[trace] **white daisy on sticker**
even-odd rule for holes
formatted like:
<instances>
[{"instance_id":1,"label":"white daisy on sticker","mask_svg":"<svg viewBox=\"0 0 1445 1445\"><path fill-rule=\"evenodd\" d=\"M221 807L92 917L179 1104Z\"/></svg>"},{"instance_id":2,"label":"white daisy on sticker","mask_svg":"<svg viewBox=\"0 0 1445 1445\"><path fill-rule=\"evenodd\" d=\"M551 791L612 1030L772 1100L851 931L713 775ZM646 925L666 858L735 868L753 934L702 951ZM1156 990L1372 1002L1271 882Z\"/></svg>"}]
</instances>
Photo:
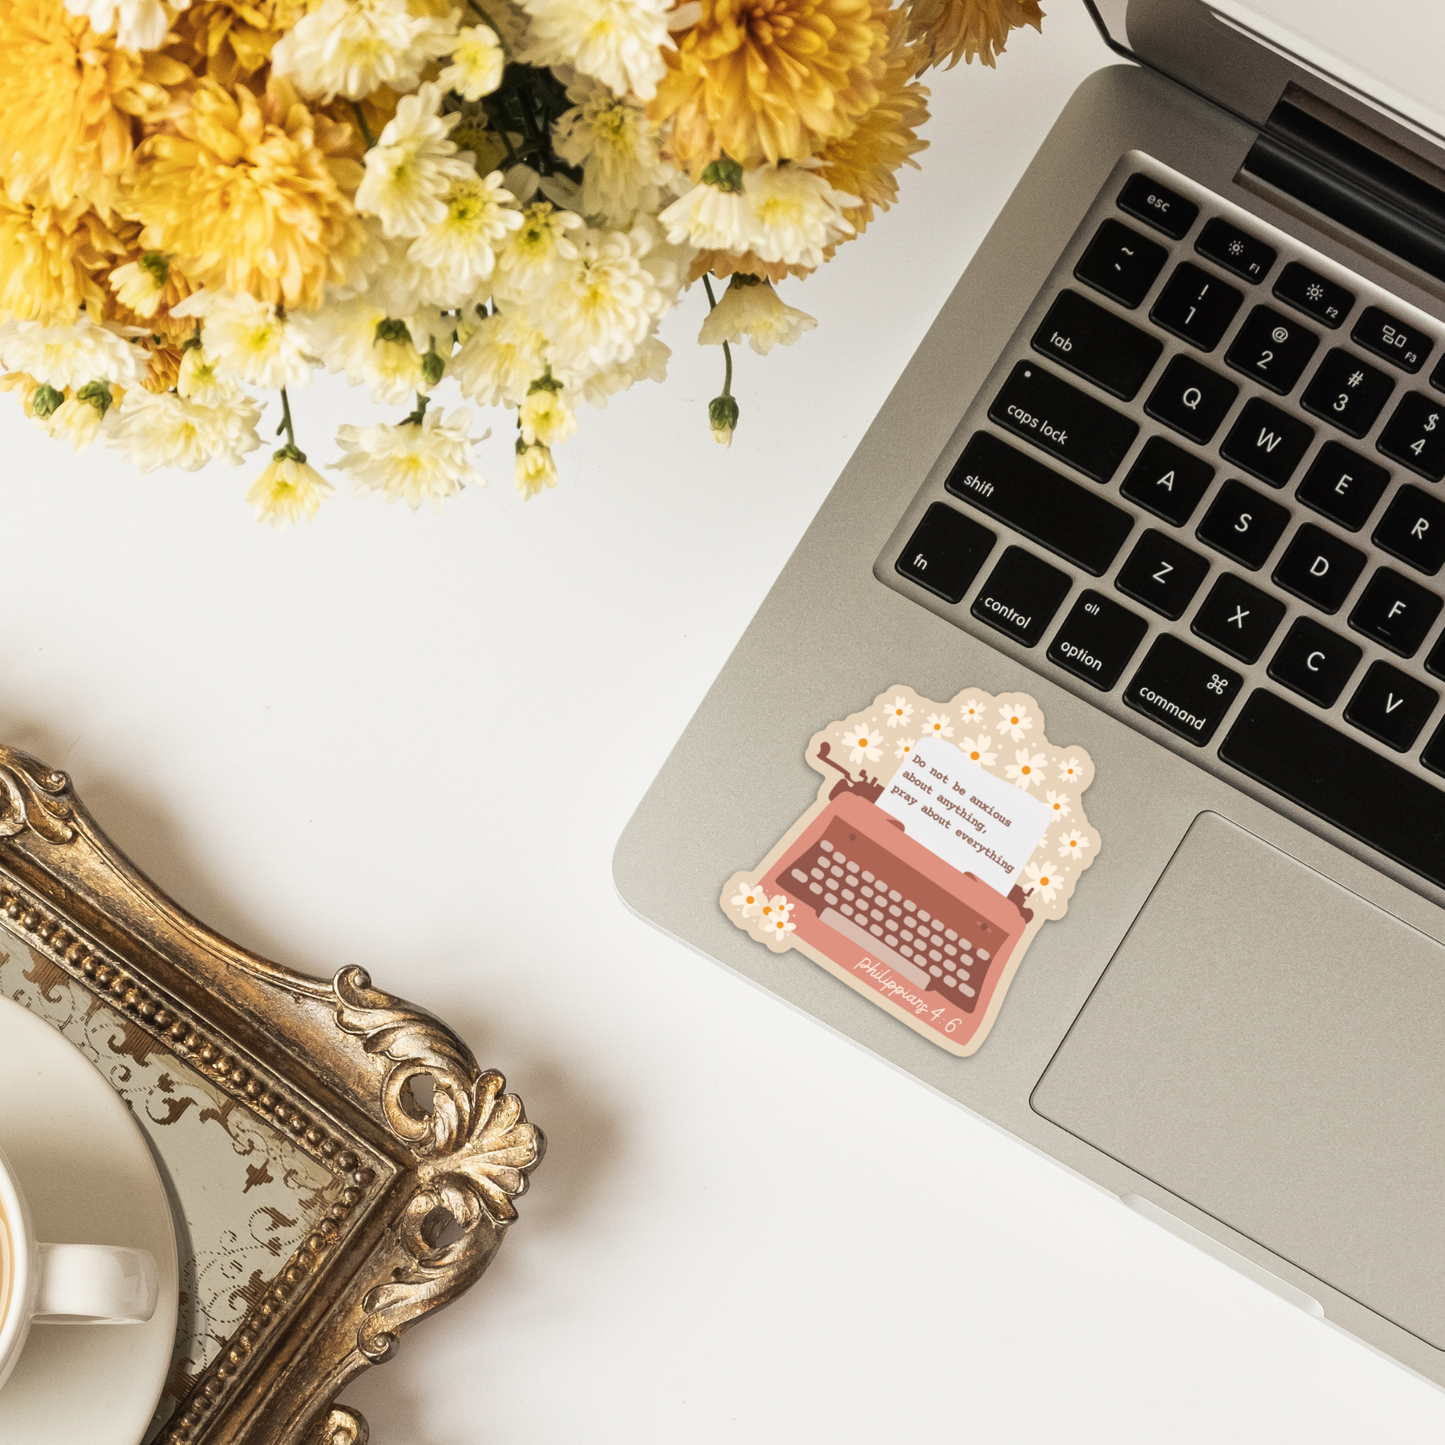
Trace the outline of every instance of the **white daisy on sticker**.
<instances>
[{"instance_id":1,"label":"white daisy on sticker","mask_svg":"<svg viewBox=\"0 0 1445 1445\"><path fill-rule=\"evenodd\" d=\"M1082 782L1082 762L1076 758L1071 758L1060 764L1060 778L1066 782L1078 783Z\"/></svg>"},{"instance_id":2,"label":"white daisy on sticker","mask_svg":"<svg viewBox=\"0 0 1445 1445\"><path fill-rule=\"evenodd\" d=\"M796 926L785 914L779 913L768 919L764 926L765 933L770 937L780 939L786 938L787 934L796 930Z\"/></svg>"},{"instance_id":3,"label":"white daisy on sticker","mask_svg":"<svg viewBox=\"0 0 1445 1445\"><path fill-rule=\"evenodd\" d=\"M1062 858L1079 856L1083 850L1089 846L1089 839L1076 828L1058 838L1058 855Z\"/></svg>"},{"instance_id":4,"label":"white daisy on sticker","mask_svg":"<svg viewBox=\"0 0 1445 1445\"><path fill-rule=\"evenodd\" d=\"M881 758L882 737L875 731L871 730L864 724L843 734L842 744L850 749L850 761L857 763L864 760L877 761Z\"/></svg>"},{"instance_id":5,"label":"white daisy on sticker","mask_svg":"<svg viewBox=\"0 0 1445 1445\"><path fill-rule=\"evenodd\" d=\"M790 916L792 909L792 904L787 900L786 895L779 894L774 896L761 904L760 913L765 923L770 924L780 916L785 920Z\"/></svg>"},{"instance_id":6,"label":"white daisy on sticker","mask_svg":"<svg viewBox=\"0 0 1445 1445\"><path fill-rule=\"evenodd\" d=\"M761 889L753 885L740 885L737 892L731 901L732 905L740 910L744 918L751 917L763 907L766 897Z\"/></svg>"},{"instance_id":7,"label":"white daisy on sticker","mask_svg":"<svg viewBox=\"0 0 1445 1445\"><path fill-rule=\"evenodd\" d=\"M906 725L914 710L904 697L898 696L887 710L887 726L892 727Z\"/></svg>"},{"instance_id":8,"label":"white daisy on sticker","mask_svg":"<svg viewBox=\"0 0 1445 1445\"><path fill-rule=\"evenodd\" d=\"M993 767L997 760L997 754L991 750L993 742L992 735L981 733L974 737L964 737L959 745L961 750L969 760L983 767Z\"/></svg>"},{"instance_id":9,"label":"white daisy on sticker","mask_svg":"<svg viewBox=\"0 0 1445 1445\"><path fill-rule=\"evenodd\" d=\"M1046 794L1046 800L1050 808L1056 817L1063 818L1069 816L1071 812L1071 807L1068 800L1069 795L1049 789Z\"/></svg>"},{"instance_id":10,"label":"white daisy on sticker","mask_svg":"<svg viewBox=\"0 0 1445 1445\"><path fill-rule=\"evenodd\" d=\"M1041 897L1047 903L1055 900L1057 890L1063 881L1056 871L1049 870L1047 866L1030 863L1025 868L1025 874Z\"/></svg>"},{"instance_id":11,"label":"white daisy on sticker","mask_svg":"<svg viewBox=\"0 0 1445 1445\"><path fill-rule=\"evenodd\" d=\"M948 715L930 714L927 721L927 735L944 738L950 738L954 735L951 720Z\"/></svg>"},{"instance_id":12,"label":"white daisy on sticker","mask_svg":"<svg viewBox=\"0 0 1445 1445\"><path fill-rule=\"evenodd\" d=\"M982 722L984 714L982 706L975 700L970 699L963 704L962 715L965 725Z\"/></svg>"},{"instance_id":13,"label":"white daisy on sticker","mask_svg":"<svg viewBox=\"0 0 1445 1445\"><path fill-rule=\"evenodd\" d=\"M903 758L911 755L916 743L915 739L902 739L895 751L895 758Z\"/></svg>"},{"instance_id":14,"label":"white daisy on sticker","mask_svg":"<svg viewBox=\"0 0 1445 1445\"><path fill-rule=\"evenodd\" d=\"M1012 741L1017 742L1022 741L1025 732L1032 730L1034 721L1025 706L1014 704L1005 704L998 709L1002 723L1002 730L1008 733Z\"/></svg>"},{"instance_id":15,"label":"white daisy on sticker","mask_svg":"<svg viewBox=\"0 0 1445 1445\"><path fill-rule=\"evenodd\" d=\"M1030 754L1027 748L1015 750L1015 764L1007 765L1005 769L1005 776L1020 788L1026 791L1036 784L1041 784L1044 780L1044 767L1047 761L1046 755L1042 753Z\"/></svg>"}]
</instances>

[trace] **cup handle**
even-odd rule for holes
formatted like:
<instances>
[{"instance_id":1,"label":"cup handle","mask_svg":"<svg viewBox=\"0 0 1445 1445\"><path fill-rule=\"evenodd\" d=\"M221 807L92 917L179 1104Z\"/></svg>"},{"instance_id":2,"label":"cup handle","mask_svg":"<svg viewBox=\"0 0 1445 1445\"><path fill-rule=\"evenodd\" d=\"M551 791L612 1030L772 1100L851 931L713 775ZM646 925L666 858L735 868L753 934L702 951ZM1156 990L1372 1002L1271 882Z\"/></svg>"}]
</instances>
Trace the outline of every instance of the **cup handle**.
<instances>
[{"instance_id":1,"label":"cup handle","mask_svg":"<svg viewBox=\"0 0 1445 1445\"><path fill-rule=\"evenodd\" d=\"M151 1318L158 1300L158 1273L155 1259L145 1251L111 1246L40 1243L37 1248L40 1281L32 1318L38 1323L143 1323Z\"/></svg>"}]
</instances>

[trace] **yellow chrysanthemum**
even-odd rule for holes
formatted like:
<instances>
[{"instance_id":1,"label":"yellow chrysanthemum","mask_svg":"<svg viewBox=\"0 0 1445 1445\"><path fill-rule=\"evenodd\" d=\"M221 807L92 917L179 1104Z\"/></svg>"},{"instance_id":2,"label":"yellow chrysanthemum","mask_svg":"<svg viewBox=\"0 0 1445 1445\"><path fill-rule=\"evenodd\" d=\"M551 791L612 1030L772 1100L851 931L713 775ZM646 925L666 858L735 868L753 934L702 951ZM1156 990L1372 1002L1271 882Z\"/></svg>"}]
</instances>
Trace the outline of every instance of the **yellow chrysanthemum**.
<instances>
[{"instance_id":1,"label":"yellow chrysanthemum","mask_svg":"<svg viewBox=\"0 0 1445 1445\"><path fill-rule=\"evenodd\" d=\"M885 7L872 0L703 0L701 18L664 55L669 68L648 111L656 123L673 117L672 152L693 175L723 152L746 167L808 156L827 141L845 135L878 100L877 81L882 77L888 38Z\"/></svg>"},{"instance_id":2,"label":"yellow chrysanthemum","mask_svg":"<svg viewBox=\"0 0 1445 1445\"><path fill-rule=\"evenodd\" d=\"M1040 31L1043 14L1038 0L909 0L905 7L907 32L916 49L915 75L947 60L950 69L962 59L969 63L976 57L991 68L1003 50L1010 31L1028 24Z\"/></svg>"},{"instance_id":3,"label":"yellow chrysanthemum","mask_svg":"<svg viewBox=\"0 0 1445 1445\"><path fill-rule=\"evenodd\" d=\"M267 63L275 43L283 33L319 4L319 0L236 0L206 0L177 15L172 28L180 40L173 52L186 61L198 75L205 74L227 87L250 78Z\"/></svg>"},{"instance_id":4,"label":"yellow chrysanthemum","mask_svg":"<svg viewBox=\"0 0 1445 1445\"><path fill-rule=\"evenodd\" d=\"M64 206L78 197L102 209L111 204L119 177L132 153L134 118L150 121L162 119L174 103L166 88L183 84L190 76L184 65L158 52L143 54L115 49L113 36L97 35L86 18L71 15L60 0L6 0L0 7L0 171L9 195L16 200L52 198Z\"/></svg>"},{"instance_id":5,"label":"yellow chrysanthemum","mask_svg":"<svg viewBox=\"0 0 1445 1445\"><path fill-rule=\"evenodd\" d=\"M105 296L102 279L127 247L85 202L77 200L64 207L17 202L0 192L0 319L36 320L46 325L70 324L77 318L83 302L100 308Z\"/></svg>"},{"instance_id":6,"label":"yellow chrysanthemum","mask_svg":"<svg viewBox=\"0 0 1445 1445\"><path fill-rule=\"evenodd\" d=\"M361 180L361 167L339 154L354 142L350 129L310 112L287 83L273 79L261 100L241 85L231 94L209 77L199 84L174 133L152 135L136 152L119 206L123 213L143 223L141 247L176 257L193 283L303 309L320 306L326 284L343 282L349 260L361 250L366 235L348 195Z\"/></svg>"}]
</instances>

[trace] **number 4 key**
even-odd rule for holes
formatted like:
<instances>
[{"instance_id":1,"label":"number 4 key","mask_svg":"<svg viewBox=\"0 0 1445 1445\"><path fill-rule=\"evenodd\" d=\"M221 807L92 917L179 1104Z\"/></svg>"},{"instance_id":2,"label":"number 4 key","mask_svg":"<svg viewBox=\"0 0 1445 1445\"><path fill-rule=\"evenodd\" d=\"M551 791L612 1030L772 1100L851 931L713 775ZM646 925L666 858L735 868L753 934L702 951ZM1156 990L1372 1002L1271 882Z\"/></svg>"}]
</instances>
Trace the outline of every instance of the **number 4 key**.
<instances>
[{"instance_id":1,"label":"number 4 key","mask_svg":"<svg viewBox=\"0 0 1445 1445\"><path fill-rule=\"evenodd\" d=\"M1410 391L1403 398L1383 430L1377 444L1380 452L1435 483L1445 477L1445 407L1427 395Z\"/></svg>"}]
</instances>

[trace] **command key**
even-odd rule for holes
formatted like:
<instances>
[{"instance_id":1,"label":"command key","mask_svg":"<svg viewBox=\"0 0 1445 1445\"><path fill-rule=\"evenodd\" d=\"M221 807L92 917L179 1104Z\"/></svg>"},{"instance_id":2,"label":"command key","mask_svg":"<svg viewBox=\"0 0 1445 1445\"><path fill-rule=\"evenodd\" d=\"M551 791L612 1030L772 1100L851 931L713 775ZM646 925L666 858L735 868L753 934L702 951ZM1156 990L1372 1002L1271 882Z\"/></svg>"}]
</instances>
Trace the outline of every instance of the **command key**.
<instances>
[{"instance_id":1,"label":"command key","mask_svg":"<svg viewBox=\"0 0 1445 1445\"><path fill-rule=\"evenodd\" d=\"M1239 674L1169 634L1159 636L1123 694L1126 704L1200 747L1208 743L1240 691L1243 679Z\"/></svg>"}]
</instances>

